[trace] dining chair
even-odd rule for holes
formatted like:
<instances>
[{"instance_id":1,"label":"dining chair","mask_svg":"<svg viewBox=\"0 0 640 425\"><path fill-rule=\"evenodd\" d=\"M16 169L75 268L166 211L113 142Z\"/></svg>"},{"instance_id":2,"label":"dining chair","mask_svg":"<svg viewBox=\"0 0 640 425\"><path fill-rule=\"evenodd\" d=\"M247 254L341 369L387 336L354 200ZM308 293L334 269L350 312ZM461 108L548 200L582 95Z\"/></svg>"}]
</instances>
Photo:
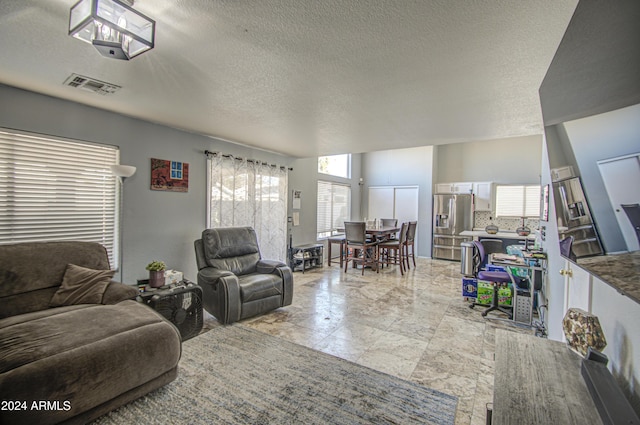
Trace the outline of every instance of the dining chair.
<instances>
[{"instance_id":1,"label":"dining chair","mask_svg":"<svg viewBox=\"0 0 640 425\"><path fill-rule=\"evenodd\" d=\"M383 218L382 217L381 222L382 227L396 227L398 224L398 220L397 218L391 219L387 219ZM386 238L387 239L397 239L397 234L393 233Z\"/></svg>"},{"instance_id":2,"label":"dining chair","mask_svg":"<svg viewBox=\"0 0 640 425\"><path fill-rule=\"evenodd\" d=\"M364 274L364 268L368 265L375 269L378 273L378 256L377 241L367 241L366 230L366 222L344 222L345 228L345 252L346 254L344 271L347 271L349 262L352 262L354 268L358 263L362 264L362 274Z\"/></svg>"},{"instance_id":3,"label":"dining chair","mask_svg":"<svg viewBox=\"0 0 640 425\"><path fill-rule=\"evenodd\" d=\"M345 254L344 255L345 236L343 233L338 235L334 235L327 239L327 252L328 250L327 259L327 265L331 267L332 253L332 244L338 244L340 249L339 254L339 258L340 268L342 268L344 260Z\"/></svg>"},{"instance_id":4,"label":"dining chair","mask_svg":"<svg viewBox=\"0 0 640 425\"><path fill-rule=\"evenodd\" d=\"M399 238L394 240L388 240L378 244L378 256L381 267L385 264L390 265L399 265L401 275L404 275L404 243L406 239L408 228L409 227L408 223L402 223L399 233Z\"/></svg>"},{"instance_id":5,"label":"dining chair","mask_svg":"<svg viewBox=\"0 0 640 425\"><path fill-rule=\"evenodd\" d=\"M409 260L411 257L414 267L416 267L415 256L415 238L417 225L417 221L410 221L408 224L407 234L406 239L403 245L405 251L404 256L405 264L407 265L407 269L410 269Z\"/></svg>"}]
</instances>

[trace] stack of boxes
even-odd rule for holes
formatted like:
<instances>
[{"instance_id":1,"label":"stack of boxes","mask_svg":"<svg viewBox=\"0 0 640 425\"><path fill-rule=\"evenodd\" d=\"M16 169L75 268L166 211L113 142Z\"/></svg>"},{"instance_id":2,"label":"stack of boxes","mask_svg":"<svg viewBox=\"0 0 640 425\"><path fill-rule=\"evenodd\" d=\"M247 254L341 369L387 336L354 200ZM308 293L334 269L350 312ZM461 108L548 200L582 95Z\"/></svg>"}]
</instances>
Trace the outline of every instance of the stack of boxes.
<instances>
[{"instance_id":1,"label":"stack of boxes","mask_svg":"<svg viewBox=\"0 0 640 425\"><path fill-rule=\"evenodd\" d=\"M462 280L462 295L465 300L485 305L491 305L493 301L493 284L488 281L479 280L475 278L463 277ZM513 295L513 288L511 283L507 284L503 284L498 291L498 304L504 306L512 306ZM486 267L486 271L506 271L502 266L488 265Z\"/></svg>"}]
</instances>

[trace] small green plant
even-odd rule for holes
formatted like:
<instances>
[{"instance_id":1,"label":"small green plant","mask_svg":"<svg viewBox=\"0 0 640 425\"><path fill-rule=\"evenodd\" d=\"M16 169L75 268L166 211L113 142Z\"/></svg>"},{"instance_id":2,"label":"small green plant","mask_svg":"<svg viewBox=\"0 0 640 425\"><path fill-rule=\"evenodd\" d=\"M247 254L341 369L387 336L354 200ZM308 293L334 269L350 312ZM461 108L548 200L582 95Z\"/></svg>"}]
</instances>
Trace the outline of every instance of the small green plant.
<instances>
[{"instance_id":1,"label":"small green plant","mask_svg":"<svg viewBox=\"0 0 640 425\"><path fill-rule=\"evenodd\" d=\"M154 260L146 266L146 270L153 271L162 271L166 270L166 264L162 261L158 261Z\"/></svg>"}]
</instances>

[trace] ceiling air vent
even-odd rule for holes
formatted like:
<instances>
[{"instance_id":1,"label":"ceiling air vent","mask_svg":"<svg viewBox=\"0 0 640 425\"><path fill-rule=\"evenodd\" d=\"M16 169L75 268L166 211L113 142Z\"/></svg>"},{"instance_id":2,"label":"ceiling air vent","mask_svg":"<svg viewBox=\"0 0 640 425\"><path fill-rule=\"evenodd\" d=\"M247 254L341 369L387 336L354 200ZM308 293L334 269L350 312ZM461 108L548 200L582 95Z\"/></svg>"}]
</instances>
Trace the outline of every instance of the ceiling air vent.
<instances>
[{"instance_id":1,"label":"ceiling air vent","mask_svg":"<svg viewBox=\"0 0 640 425\"><path fill-rule=\"evenodd\" d=\"M77 74L71 74L63 84L72 87L96 93L102 95L113 94L122 87L120 86Z\"/></svg>"}]
</instances>

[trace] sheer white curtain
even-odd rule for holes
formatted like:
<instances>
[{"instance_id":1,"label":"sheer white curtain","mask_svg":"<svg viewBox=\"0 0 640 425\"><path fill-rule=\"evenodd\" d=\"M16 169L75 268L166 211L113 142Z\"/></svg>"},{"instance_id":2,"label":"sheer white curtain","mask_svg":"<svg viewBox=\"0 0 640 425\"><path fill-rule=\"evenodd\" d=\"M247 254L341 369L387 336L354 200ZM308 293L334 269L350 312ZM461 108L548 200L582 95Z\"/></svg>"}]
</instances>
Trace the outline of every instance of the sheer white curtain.
<instances>
[{"instance_id":1,"label":"sheer white curtain","mask_svg":"<svg viewBox=\"0 0 640 425\"><path fill-rule=\"evenodd\" d=\"M250 226L255 229L263 258L286 261L287 213L287 168L251 160L229 157L216 154L209 156L209 185L208 196L209 214L207 226L212 228L226 227Z\"/></svg>"}]
</instances>

